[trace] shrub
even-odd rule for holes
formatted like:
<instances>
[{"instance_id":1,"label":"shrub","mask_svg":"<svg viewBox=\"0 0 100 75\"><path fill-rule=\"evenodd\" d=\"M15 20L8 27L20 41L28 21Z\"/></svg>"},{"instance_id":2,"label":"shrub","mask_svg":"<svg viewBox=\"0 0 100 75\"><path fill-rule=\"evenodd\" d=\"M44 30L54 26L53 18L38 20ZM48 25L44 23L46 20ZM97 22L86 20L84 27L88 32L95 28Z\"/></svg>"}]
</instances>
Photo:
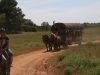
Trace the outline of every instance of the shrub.
<instances>
[{"instance_id":1,"label":"shrub","mask_svg":"<svg viewBox=\"0 0 100 75\"><path fill-rule=\"evenodd\" d=\"M61 67L61 65L59 63L57 66L57 69L60 69Z\"/></svg>"},{"instance_id":2,"label":"shrub","mask_svg":"<svg viewBox=\"0 0 100 75\"><path fill-rule=\"evenodd\" d=\"M100 66L98 66L94 68L90 70L89 70L86 72L80 75L100 75Z\"/></svg>"},{"instance_id":3,"label":"shrub","mask_svg":"<svg viewBox=\"0 0 100 75\"><path fill-rule=\"evenodd\" d=\"M91 67L95 67L99 65L100 67L100 59L94 58L96 59L92 59L90 65Z\"/></svg>"},{"instance_id":4,"label":"shrub","mask_svg":"<svg viewBox=\"0 0 100 75\"><path fill-rule=\"evenodd\" d=\"M66 75L73 75L71 74L75 75L73 74L78 75L100 75L100 56L99 58L100 52L100 43L94 43L88 42L88 43L79 47L76 47L70 48L70 52L69 49L64 57L61 53L59 56L59 61L61 62L56 62L61 64L56 66L61 69L62 71L63 69L63 74Z\"/></svg>"},{"instance_id":5,"label":"shrub","mask_svg":"<svg viewBox=\"0 0 100 75\"><path fill-rule=\"evenodd\" d=\"M85 67L85 66L89 65L90 62L89 59L83 56L79 56L81 57L77 57L75 60L75 65L78 65L80 67L81 66Z\"/></svg>"},{"instance_id":6,"label":"shrub","mask_svg":"<svg viewBox=\"0 0 100 75\"><path fill-rule=\"evenodd\" d=\"M66 67L64 70L64 75L72 75L70 68L71 70L71 67Z\"/></svg>"},{"instance_id":7,"label":"shrub","mask_svg":"<svg viewBox=\"0 0 100 75\"><path fill-rule=\"evenodd\" d=\"M73 63L75 58L77 58L73 55L68 55L70 56L66 56L63 60L62 63L62 67L65 68L67 66L72 66Z\"/></svg>"},{"instance_id":8,"label":"shrub","mask_svg":"<svg viewBox=\"0 0 100 75\"><path fill-rule=\"evenodd\" d=\"M58 55L58 61L62 61L66 56L65 54L62 54Z\"/></svg>"}]
</instances>

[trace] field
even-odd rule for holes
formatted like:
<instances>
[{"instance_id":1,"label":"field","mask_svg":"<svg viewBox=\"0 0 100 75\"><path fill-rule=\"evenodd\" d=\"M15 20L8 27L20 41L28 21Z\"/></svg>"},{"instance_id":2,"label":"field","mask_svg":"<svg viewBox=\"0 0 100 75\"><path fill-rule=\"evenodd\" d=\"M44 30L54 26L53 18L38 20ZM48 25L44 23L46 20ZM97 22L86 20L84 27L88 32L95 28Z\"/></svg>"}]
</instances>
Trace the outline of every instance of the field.
<instances>
[{"instance_id":1,"label":"field","mask_svg":"<svg viewBox=\"0 0 100 75\"><path fill-rule=\"evenodd\" d=\"M47 34L50 32L35 32L37 33L31 32L24 32L21 34L11 34L7 36L10 38L10 47L14 54L14 55L18 55L29 52L36 50L41 50L39 49L45 48L45 46L43 42L42 41L42 36L43 34Z\"/></svg>"},{"instance_id":2,"label":"field","mask_svg":"<svg viewBox=\"0 0 100 75\"><path fill-rule=\"evenodd\" d=\"M24 32L21 34L12 34L8 35L10 39L10 47L14 54L15 55L17 55L29 52L36 50L39 50L45 48L45 46L43 42L42 41L42 35L45 34L50 34L49 30L48 32L35 32L37 33L31 32ZM92 28L85 28L84 31L83 40L82 41L88 42L94 40L99 40L100 38L100 27L96 27Z\"/></svg>"},{"instance_id":3,"label":"field","mask_svg":"<svg viewBox=\"0 0 100 75\"><path fill-rule=\"evenodd\" d=\"M54 57L50 57L52 58L48 59L48 63L52 64L54 73L54 75L100 75L100 43L93 43L90 41L99 40L100 42L100 28L86 28L84 31L83 40L81 40L87 42L87 44L79 46L80 47L73 47L66 49L66 51L65 52L58 55Z\"/></svg>"},{"instance_id":4,"label":"field","mask_svg":"<svg viewBox=\"0 0 100 75\"><path fill-rule=\"evenodd\" d=\"M51 65L52 63L54 73L56 73L53 75L100 75L100 43L88 43L85 45L83 45L79 47L72 47L68 49L63 53L60 54L55 57L50 58L48 61Z\"/></svg>"},{"instance_id":5,"label":"field","mask_svg":"<svg viewBox=\"0 0 100 75\"><path fill-rule=\"evenodd\" d=\"M85 28L84 31L83 40L81 40L87 42L95 40L100 40L100 27L92 27L88 28Z\"/></svg>"}]
</instances>

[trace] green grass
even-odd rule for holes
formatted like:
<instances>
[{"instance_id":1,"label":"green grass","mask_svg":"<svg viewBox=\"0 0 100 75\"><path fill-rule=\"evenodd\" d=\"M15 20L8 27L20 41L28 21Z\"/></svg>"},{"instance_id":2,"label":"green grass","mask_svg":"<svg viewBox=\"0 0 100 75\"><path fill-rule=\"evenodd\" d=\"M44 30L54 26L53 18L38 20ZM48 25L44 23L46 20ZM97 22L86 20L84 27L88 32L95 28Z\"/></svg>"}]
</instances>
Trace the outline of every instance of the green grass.
<instances>
[{"instance_id":1,"label":"green grass","mask_svg":"<svg viewBox=\"0 0 100 75\"><path fill-rule=\"evenodd\" d=\"M48 34L51 32L35 32L37 33L31 32L25 32L21 34L12 34L11 36L11 34L7 36L10 38L10 47L14 54L15 55L17 55L29 52L36 50L38 50L44 48L45 46L42 40L42 35L44 34Z\"/></svg>"},{"instance_id":2,"label":"green grass","mask_svg":"<svg viewBox=\"0 0 100 75\"><path fill-rule=\"evenodd\" d=\"M100 27L88 27L90 28L86 28L84 29L83 40L81 40L87 42L95 40L100 40Z\"/></svg>"},{"instance_id":3,"label":"green grass","mask_svg":"<svg viewBox=\"0 0 100 75\"><path fill-rule=\"evenodd\" d=\"M53 66L53 70L54 68L55 75L100 75L100 43L92 43L91 42L87 43L86 45L84 45L77 47L72 47L68 49L63 53L58 55L55 57L50 58L49 63L51 63ZM59 59L60 57L60 61Z\"/></svg>"},{"instance_id":4,"label":"green grass","mask_svg":"<svg viewBox=\"0 0 100 75\"><path fill-rule=\"evenodd\" d=\"M44 48L45 48L45 46L43 42L42 41L42 35L45 34L50 34L49 30L48 32L24 32L21 34L14 34L10 35L12 34L8 35L10 39L10 47L14 54L15 55L17 55L29 52L36 50L38 50ZM85 28L84 31L83 37L83 41L87 42L88 41L99 40L100 38L100 27L97 27L93 28Z\"/></svg>"}]
</instances>

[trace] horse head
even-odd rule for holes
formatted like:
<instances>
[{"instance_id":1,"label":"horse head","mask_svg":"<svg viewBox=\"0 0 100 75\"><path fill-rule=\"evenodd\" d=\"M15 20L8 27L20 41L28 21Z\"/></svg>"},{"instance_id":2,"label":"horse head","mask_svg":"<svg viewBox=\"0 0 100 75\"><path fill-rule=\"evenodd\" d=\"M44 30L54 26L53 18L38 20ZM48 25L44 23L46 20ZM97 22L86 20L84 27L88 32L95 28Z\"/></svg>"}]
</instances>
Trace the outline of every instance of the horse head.
<instances>
[{"instance_id":1,"label":"horse head","mask_svg":"<svg viewBox=\"0 0 100 75\"><path fill-rule=\"evenodd\" d=\"M47 42L49 39L50 38L49 35L42 35L42 38L44 42Z\"/></svg>"}]
</instances>

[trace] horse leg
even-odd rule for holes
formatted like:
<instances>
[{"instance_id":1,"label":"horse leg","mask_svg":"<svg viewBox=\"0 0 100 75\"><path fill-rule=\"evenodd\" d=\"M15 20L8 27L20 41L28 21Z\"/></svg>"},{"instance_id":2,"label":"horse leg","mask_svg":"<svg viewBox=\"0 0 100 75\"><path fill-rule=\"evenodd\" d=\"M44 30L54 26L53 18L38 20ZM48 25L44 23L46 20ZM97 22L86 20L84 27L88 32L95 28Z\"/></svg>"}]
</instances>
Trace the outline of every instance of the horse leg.
<instances>
[{"instance_id":1,"label":"horse leg","mask_svg":"<svg viewBox=\"0 0 100 75\"><path fill-rule=\"evenodd\" d=\"M59 51L60 49L60 47L61 41L59 41L58 45L59 47Z\"/></svg>"},{"instance_id":2,"label":"horse leg","mask_svg":"<svg viewBox=\"0 0 100 75\"><path fill-rule=\"evenodd\" d=\"M49 44L49 51L52 51L52 44Z\"/></svg>"},{"instance_id":3,"label":"horse leg","mask_svg":"<svg viewBox=\"0 0 100 75\"><path fill-rule=\"evenodd\" d=\"M51 52L52 50L52 43L51 45Z\"/></svg>"},{"instance_id":4,"label":"horse leg","mask_svg":"<svg viewBox=\"0 0 100 75\"><path fill-rule=\"evenodd\" d=\"M3 75L7 75L8 71L7 63L7 59L3 56L5 55L2 55L2 63L3 67L2 65L3 69Z\"/></svg>"},{"instance_id":5,"label":"horse leg","mask_svg":"<svg viewBox=\"0 0 100 75\"><path fill-rule=\"evenodd\" d=\"M48 48L47 44L45 44L47 49L48 52Z\"/></svg>"},{"instance_id":6,"label":"horse leg","mask_svg":"<svg viewBox=\"0 0 100 75\"><path fill-rule=\"evenodd\" d=\"M59 48L57 48L57 44L54 45L54 49L55 51Z\"/></svg>"},{"instance_id":7,"label":"horse leg","mask_svg":"<svg viewBox=\"0 0 100 75\"><path fill-rule=\"evenodd\" d=\"M58 44L58 50L60 50L60 44Z\"/></svg>"},{"instance_id":8,"label":"horse leg","mask_svg":"<svg viewBox=\"0 0 100 75\"><path fill-rule=\"evenodd\" d=\"M55 45L56 46L56 50L59 50L59 45L58 40Z\"/></svg>"},{"instance_id":9,"label":"horse leg","mask_svg":"<svg viewBox=\"0 0 100 75\"><path fill-rule=\"evenodd\" d=\"M49 52L51 50L51 46L49 42L48 46L49 44Z\"/></svg>"},{"instance_id":10,"label":"horse leg","mask_svg":"<svg viewBox=\"0 0 100 75\"><path fill-rule=\"evenodd\" d=\"M54 52L56 49L56 47L54 43Z\"/></svg>"},{"instance_id":11,"label":"horse leg","mask_svg":"<svg viewBox=\"0 0 100 75\"><path fill-rule=\"evenodd\" d=\"M60 50L59 44L57 44L57 50Z\"/></svg>"},{"instance_id":12,"label":"horse leg","mask_svg":"<svg viewBox=\"0 0 100 75\"><path fill-rule=\"evenodd\" d=\"M56 51L58 50L58 44L55 45Z\"/></svg>"}]
</instances>

